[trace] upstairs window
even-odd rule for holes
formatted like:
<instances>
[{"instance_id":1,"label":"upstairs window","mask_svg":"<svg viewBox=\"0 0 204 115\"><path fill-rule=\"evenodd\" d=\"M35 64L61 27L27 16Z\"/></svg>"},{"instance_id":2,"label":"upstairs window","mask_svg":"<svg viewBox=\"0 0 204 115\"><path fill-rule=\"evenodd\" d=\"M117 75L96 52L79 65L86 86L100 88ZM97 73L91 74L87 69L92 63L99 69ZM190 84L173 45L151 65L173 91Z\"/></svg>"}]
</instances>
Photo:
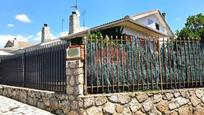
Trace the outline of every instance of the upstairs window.
<instances>
[{"instance_id":1,"label":"upstairs window","mask_svg":"<svg viewBox=\"0 0 204 115\"><path fill-rule=\"evenodd\" d=\"M155 26L157 30L160 30L160 25L157 23L155 23Z\"/></svg>"},{"instance_id":2,"label":"upstairs window","mask_svg":"<svg viewBox=\"0 0 204 115\"><path fill-rule=\"evenodd\" d=\"M150 19L148 19L148 25L154 24L152 23L154 22Z\"/></svg>"}]
</instances>

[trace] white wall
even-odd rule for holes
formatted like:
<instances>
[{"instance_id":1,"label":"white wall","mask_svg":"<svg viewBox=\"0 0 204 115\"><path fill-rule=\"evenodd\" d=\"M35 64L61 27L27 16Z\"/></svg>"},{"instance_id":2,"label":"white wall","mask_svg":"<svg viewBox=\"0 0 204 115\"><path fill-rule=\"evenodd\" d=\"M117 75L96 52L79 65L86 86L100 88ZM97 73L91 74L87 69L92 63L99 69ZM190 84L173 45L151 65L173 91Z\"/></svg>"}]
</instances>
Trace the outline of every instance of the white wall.
<instances>
[{"instance_id":1,"label":"white wall","mask_svg":"<svg viewBox=\"0 0 204 115\"><path fill-rule=\"evenodd\" d=\"M141 41L137 38L140 38L145 37L143 38L148 37L149 37L146 33L138 32L140 31L135 31L131 29L127 28L124 28L123 33L124 34L130 35L133 36L132 40L133 44L138 43ZM150 44L149 44L151 49L153 49L153 44L151 41Z\"/></svg>"},{"instance_id":2,"label":"white wall","mask_svg":"<svg viewBox=\"0 0 204 115\"><path fill-rule=\"evenodd\" d=\"M145 37L146 36L147 38L147 34L141 32L137 32L131 29L125 27L122 33L123 34L132 35L130 36L139 37Z\"/></svg>"},{"instance_id":3,"label":"white wall","mask_svg":"<svg viewBox=\"0 0 204 115\"><path fill-rule=\"evenodd\" d=\"M133 36L133 41L131 42L137 42L138 44L139 40L140 39L136 39L139 37L140 38L145 37L143 38L148 37L150 37L145 33L141 32L132 30L133 29L128 28L124 28L123 32L121 33L124 34L125 34ZM160 48L161 48L163 44L166 44L168 38L166 37L162 38L157 39L159 40ZM153 44L151 41L150 46L150 48L153 48Z\"/></svg>"},{"instance_id":4,"label":"white wall","mask_svg":"<svg viewBox=\"0 0 204 115\"><path fill-rule=\"evenodd\" d=\"M160 26L160 30L159 31L165 34L166 34L166 31L162 25L159 21L157 17L155 16L157 15L149 15L151 16L144 17L136 20L137 23L147 26L156 30L157 30L155 24L156 23L158 23ZM149 25L148 22L149 19L153 21L153 23Z\"/></svg>"}]
</instances>

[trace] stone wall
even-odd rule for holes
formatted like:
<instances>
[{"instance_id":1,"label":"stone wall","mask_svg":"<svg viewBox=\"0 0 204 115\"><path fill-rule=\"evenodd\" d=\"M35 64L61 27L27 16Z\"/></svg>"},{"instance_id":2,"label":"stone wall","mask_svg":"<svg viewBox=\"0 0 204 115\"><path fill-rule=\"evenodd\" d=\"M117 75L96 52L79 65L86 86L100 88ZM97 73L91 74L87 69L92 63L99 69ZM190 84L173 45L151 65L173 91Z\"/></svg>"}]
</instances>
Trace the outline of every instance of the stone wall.
<instances>
[{"instance_id":1,"label":"stone wall","mask_svg":"<svg viewBox=\"0 0 204 115\"><path fill-rule=\"evenodd\" d=\"M53 92L36 90L32 89L23 88L7 86L2 85L4 86L0 86L0 94L20 101L37 107L51 112L57 114L61 115L65 114L70 115L100 115L104 114L125 115L146 115L144 114L157 115L165 114L172 115L189 115L193 114L198 115L204 115L204 88L196 89L169 90L165 91L144 92L126 93L105 94L89 95L78 95L78 96L62 94L57 94Z\"/></svg>"},{"instance_id":2,"label":"stone wall","mask_svg":"<svg viewBox=\"0 0 204 115\"><path fill-rule=\"evenodd\" d=\"M50 112L58 114L67 113L70 111L70 104L71 100L74 100L74 97L69 97L68 95L62 94L57 94L53 92L47 91L38 90L26 88L13 87L11 86L2 85L1 87L0 85L0 95L2 95L19 101L25 103L39 108L45 110L50 111Z\"/></svg>"},{"instance_id":3,"label":"stone wall","mask_svg":"<svg viewBox=\"0 0 204 115\"><path fill-rule=\"evenodd\" d=\"M102 95L98 95L82 96L81 98L83 101L83 111L90 115L98 115L107 114L122 115L120 114L127 115L144 115L148 114L153 115L160 115L164 114L171 115L193 115L191 114L200 115L204 115L204 90L203 88L201 89L190 89L172 90L162 91L146 92L124 93L114 94Z\"/></svg>"},{"instance_id":4,"label":"stone wall","mask_svg":"<svg viewBox=\"0 0 204 115\"><path fill-rule=\"evenodd\" d=\"M59 94L54 92L38 90L26 88L22 88L2 85L0 85L0 95L6 96L37 107L51 112L60 115L100 115L104 114L125 115L143 115L147 114L154 115L162 115L160 114L175 115L179 114L182 115L189 115L193 114L198 115L204 115L204 88L172 90L159 91L155 91L124 93L103 94L91 95L84 95L83 89L84 79L84 68L83 70L84 65L81 60L77 60L73 61L69 60L66 64L67 74L66 72L67 78L67 89L66 94Z\"/></svg>"}]
</instances>

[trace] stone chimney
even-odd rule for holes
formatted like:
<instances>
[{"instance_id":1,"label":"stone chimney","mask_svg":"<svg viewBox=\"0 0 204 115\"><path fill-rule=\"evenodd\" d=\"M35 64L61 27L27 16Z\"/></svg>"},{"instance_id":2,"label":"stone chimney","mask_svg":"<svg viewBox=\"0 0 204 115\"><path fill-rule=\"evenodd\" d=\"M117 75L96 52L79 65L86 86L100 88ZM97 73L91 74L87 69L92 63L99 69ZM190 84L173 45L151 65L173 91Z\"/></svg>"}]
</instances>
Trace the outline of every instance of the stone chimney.
<instances>
[{"instance_id":1,"label":"stone chimney","mask_svg":"<svg viewBox=\"0 0 204 115\"><path fill-rule=\"evenodd\" d=\"M50 28L49 30L48 24L44 24L44 25L42 29L41 38L41 43L48 41L51 39L50 36Z\"/></svg>"},{"instance_id":2,"label":"stone chimney","mask_svg":"<svg viewBox=\"0 0 204 115\"><path fill-rule=\"evenodd\" d=\"M71 15L69 17L69 34L76 33L80 31L80 14L78 10L74 11L73 11Z\"/></svg>"}]
</instances>

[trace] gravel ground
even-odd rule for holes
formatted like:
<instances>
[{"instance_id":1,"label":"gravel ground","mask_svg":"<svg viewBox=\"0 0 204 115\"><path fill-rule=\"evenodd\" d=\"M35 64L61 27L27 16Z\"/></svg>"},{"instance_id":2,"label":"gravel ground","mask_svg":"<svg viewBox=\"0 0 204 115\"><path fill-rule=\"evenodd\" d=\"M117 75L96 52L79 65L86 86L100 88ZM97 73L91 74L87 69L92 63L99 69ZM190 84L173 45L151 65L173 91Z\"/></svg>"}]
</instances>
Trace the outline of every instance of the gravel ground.
<instances>
[{"instance_id":1,"label":"gravel ground","mask_svg":"<svg viewBox=\"0 0 204 115\"><path fill-rule=\"evenodd\" d=\"M53 115L53 114L44 110L39 109L35 107L22 103L12 99L6 97L0 96L0 115Z\"/></svg>"}]
</instances>

